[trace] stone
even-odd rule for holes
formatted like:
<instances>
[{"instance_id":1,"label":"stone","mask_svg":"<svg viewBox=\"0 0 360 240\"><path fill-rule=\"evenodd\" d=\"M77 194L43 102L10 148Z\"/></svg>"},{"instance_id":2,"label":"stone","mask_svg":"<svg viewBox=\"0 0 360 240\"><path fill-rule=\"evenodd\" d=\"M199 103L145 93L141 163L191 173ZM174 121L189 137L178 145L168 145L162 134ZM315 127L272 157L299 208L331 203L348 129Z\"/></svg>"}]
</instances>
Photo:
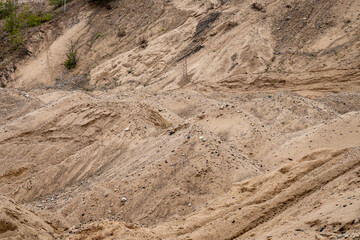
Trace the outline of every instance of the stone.
<instances>
[{"instance_id":1,"label":"stone","mask_svg":"<svg viewBox=\"0 0 360 240\"><path fill-rule=\"evenodd\" d=\"M204 142L206 141L206 138L202 136L200 136L199 139Z\"/></svg>"},{"instance_id":2,"label":"stone","mask_svg":"<svg viewBox=\"0 0 360 240\"><path fill-rule=\"evenodd\" d=\"M123 196L125 197L122 197L121 202L123 203L127 202L128 198L127 200L127 197Z\"/></svg>"},{"instance_id":3,"label":"stone","mask_svg":"<svg viewBox=\"0 0 360 240\"><path fill-rule=\"evenodd\" d=\"M257 2L256 2L251 5L252 9L257 10L255 11L260 11L265 12L264 6L261 4Z\"/></svg>"}]
</instances>

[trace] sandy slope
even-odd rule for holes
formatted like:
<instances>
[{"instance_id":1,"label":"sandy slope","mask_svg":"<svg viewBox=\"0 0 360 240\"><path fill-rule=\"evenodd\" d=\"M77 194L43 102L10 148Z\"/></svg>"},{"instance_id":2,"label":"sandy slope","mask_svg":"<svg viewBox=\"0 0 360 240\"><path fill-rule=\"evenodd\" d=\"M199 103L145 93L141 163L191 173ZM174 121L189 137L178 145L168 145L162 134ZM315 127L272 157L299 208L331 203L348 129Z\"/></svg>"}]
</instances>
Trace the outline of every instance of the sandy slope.
<instances>
[{"instance_id":1,"label":"sandy slope","mask_svg":"<svg viewBox=\"0 0 360 240\"><path fill-rule=\"evenodd\" d=\"M359 162L358 150L360 135L360 119L358 110L342 114L322 102L287 92L272 94L255 95L231 98L227 101L213 99L209 101L201 94L190 91L176 96L183 103L170 111L172 105L166 100L175 97L175 93L158 94L154 97L126 96L99 93L92 95L80 92L65 93L56 91L51 93L33 92L30 99L36 99L42 106L2 126L1 143L1 182L1 192L41 214L59 228L63 229L81 223L81 228L98 229L80 233L97 234L110 228L89 223L103 219L118 220L142 224L155 229L156 237L173 238L179 234L185 238L189 233L196 239L219 239L252 234L251 230L260 225L262 234L274 233L286 239L290 231L274 230L266 225L281 215L302 217L307 214L303 220L283 222L286 227L298 224L302 229L308 218L325 225L338 223L347 224L356 216ZM323 216L305 209L299 212L297 208L307 200L319 207L326 206L325 212L333 217L332 223ZM343 209L344 215L336 212L331 202L340 201L344 206L349 204L344 196L353 195L353 205ZM269 104L275 104L272 109L279 107L287 108L287 101L292 103L286 115L284 111L254 112ZM335 195L323 189L333 189L326 185L337 181L345 187ZM113 221L115 234L121 235L124 231L124 225ZM247 222L248 216L243 206L248 206L254 219ZM317 203L328 194L330 202ZM244 231L238 226L234 227L232 221L241 222ZM306 179L308 188L298 189ZM313 173L315 166L318 172L325 172L324 176ZM219 229L228 228L224 236ZM289 207L278 207L289 201ZM169 103L169 108L163 107L163 102ZM188 99L199 99L189 104ZM347 186L349 179L355 182ZM257 208L261 212L251 212ZM340 216L348 216L344 221ZM252 179L238 184L245 179Z\"/></svg>"},{"instance_id":2,"label":"sandy slope","mask_svg":"<svg viewBox=\"0 0 360 240\"><path fill-rule=\"evenodd\" d=\"M360 61L359 18L360 2L353 0L331 1L261 1L262 9L251 7L252 1L134 1L115 1L104 7L75 1L69 4L69 11L52 22L40 26L37 32L25 40L33 54L18 62L16 71L7 82L7 87L0 90L0 239L239 239L359 239L360 225L360 118L359 65ZM80 65L69 73L61 66L68 46L71 42L76 44ZM145 39L148 45L138 44Z\"/></svg>"},{"instance_id":3,"label":"sandy slope","mask_svg":"<svg viewBox=\"0 0 360 240\"><path fill-rule=\"evenodd\" d=\"M1 239L54 239L55 232L55 228L52 227L51 224L47 223L40 217L34 213L26 209L21 205L17 203L2 196L0 198L0 235Z\"/></svg>"}]
</instances>

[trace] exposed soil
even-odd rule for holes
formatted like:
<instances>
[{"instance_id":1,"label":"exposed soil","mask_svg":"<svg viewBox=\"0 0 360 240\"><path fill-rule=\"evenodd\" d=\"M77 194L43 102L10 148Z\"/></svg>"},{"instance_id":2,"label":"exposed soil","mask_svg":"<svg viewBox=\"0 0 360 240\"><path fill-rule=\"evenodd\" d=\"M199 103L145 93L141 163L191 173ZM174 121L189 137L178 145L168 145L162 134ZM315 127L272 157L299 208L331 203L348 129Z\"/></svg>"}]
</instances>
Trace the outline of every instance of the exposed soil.
<instances>
[{"instance_id":1,"label":"exposed soil","mask_svg":"<svg viewBox=\"0 0 360 240\"><path fill-rule=\"evenodd\" d=\"M25 55L2 48L0 69L0 239L284 239L360 239L360 3L356 0L332 1L279 0L247 1L189 0L181 1L123 0L100 4L74 0L68 4L66 14L61 8L56 18L40 26L25 30L24 41ZM71 44L77 49L78 64L74 70L66 70L63 64Z\"/></svg>"}]
</instances>

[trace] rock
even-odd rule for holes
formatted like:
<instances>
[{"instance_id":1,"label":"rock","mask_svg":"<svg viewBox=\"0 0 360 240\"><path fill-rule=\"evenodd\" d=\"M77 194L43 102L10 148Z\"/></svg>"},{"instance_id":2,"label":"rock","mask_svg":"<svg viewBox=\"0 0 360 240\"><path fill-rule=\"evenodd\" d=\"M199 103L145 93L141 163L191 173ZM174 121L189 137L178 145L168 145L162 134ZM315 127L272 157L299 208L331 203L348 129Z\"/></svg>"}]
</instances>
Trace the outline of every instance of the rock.
<instances>
[{"instance_id":1,"label":"rock","mask_svg":"<svg viewBox=\"0 0 360 240\"><path fill-rule=\"evenodd\" d=\"M345 234L340 234L336 236L338 237L336 238L342 238L346 236Z\"/></svg>"},{"instance_id":2,"label":"rock","mask_svg":"<svg viewBox=\"0 0 360 240\"><path fill-rule=\"evenodd\" d=\"M190 203L189 202L188 207L191 207L193 205Z\"/></svg>"},{"instance_id":3,"label":"rock","mask_svg":"<svg viewBox=\"0 0 360 240\"><path fill-rule=\"evenodd\" d=\"M295 231L304 231L301 229L295 229Z\"/></svg>"},{"instance_id":4,"label":"rock","mask_svg":"<svg viewBox=\"0 0 360 240\"><path fill-rule=\"evenodd\" d=\"M171 135L175 134L175 131L173 130L172 129L169 133L169 135Z\"/></svg>"},{"instance_id":5,"label":"rock","mask_svg":"<svg viewBox=\"0 0 360 240\"><path fill-rule=\"evenodd\" d=\"M126 36L126 32L122 30L121 29L118 33L118 37L122 38L122 37Z\"/></svg>"},{"instance_id":6,"label":"rock","mask_svg":"<svg viewBox=\"0 0 360 240\"><path fill-rule=\"evenodd\" d=\"M123 198L122 196L121 202L123 203L127 202L127 198L124 196Z\"/></svg>"},{"instance_id":7,"label":"rock","mask_svg":"<svg viewBox=\"0 0 360 240\"><path fill-rule=\"evenodd\" d=\"M126 131L130 131L130 128L128 127L124 130Z\"/></svg>"},{"instance_id":8,"label":"rock","mask_svg":"<svg viewBox=\"0 0 360 240\"><path fill-rule=\"evenodd\" d=\"M200 136L199 139L204 142L206 141L206 138L202 136Z\"/></svg>"},{"instance_id":9,"label":"rock","mask_svg":"<svg viewBox=\"0 0 360 240\"><path fill-rule=\"evenodd\" d=\"M264 6L261 4L257 2L256 2L251 5L252 9L257 10L255 11L260 11L265 12Z\"/></svg>"}]
</instances>

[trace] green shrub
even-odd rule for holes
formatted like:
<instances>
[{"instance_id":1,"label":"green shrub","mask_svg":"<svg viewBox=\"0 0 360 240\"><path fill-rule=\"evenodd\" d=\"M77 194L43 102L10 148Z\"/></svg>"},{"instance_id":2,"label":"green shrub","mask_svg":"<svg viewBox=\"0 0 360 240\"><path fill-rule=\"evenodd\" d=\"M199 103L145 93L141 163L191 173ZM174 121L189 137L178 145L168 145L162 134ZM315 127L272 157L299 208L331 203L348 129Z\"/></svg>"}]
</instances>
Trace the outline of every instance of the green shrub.
<instances>
[{"instance_id":1,"label":"green shrub","mask_svg":"<svg viewBox=\"0 0 360 240\"><path fill-rule=\"evenodd\" d=\"M3 22L3 27L4 31L5 31L11 34L12 33L18 31L21 25L21 21L20 20L17 16L15 12L13 12L8 16L6 17L4 23Z\"/></svg>"},{"instance_id":2,"label":"green shrub","mask_svg":"<svg viewBox=\"0 0 360 240\"><path fill-rule=\"evenodd\" d=\"M27 27L32 27L40 25L43 23L50 21L52 18L53 20L53 14L49 13L42 13L36 14L32 13L25 19L25 23Z\"/></svg>"},{"instance_id":3,"label":"green shrub","mask_svg":"<svg viewBox=\"0 0 360 240\"><path fill-rule=\"evenodd\" d=\"M9 38L11 41L11 47L14 49L18 49L21 45L23 42L23 37L18 29L14 32L10 33Z\"/></svg>"},{"instance_id":4,"label":"green shrub","mask_svg":"<svg viewBox=\"0 0 360 240\"><path fill-rule=\"evenodd\" d=\"M5 19L3 26L4 31L11 33L20 29L28 27L34 27L51 20L55 16L51 13L42 13L44 12L33 13L28 6L26 6L20 11L14 11L9 14Z\"/></svg>"},{"instance_id":5,"label":"green shrub","mask_svg":"<svg viewBox=\"0 0 360 240\"><path fill-rule=\"evenodd\" d=\"M69 70L70 70L76 67L77 63L77 59L75 47L72 44L71 46L68 53L66 54L67 58L64 64L65 67Z\"/></svg>"},{"instance_id":6,"label":"green shrub","mask_svg":"<svg viewBox=\"0 0 360 240\"><path fill-rule=\"evenodd\" d=\"M16 6L13 0L8 0L5 2L0 1L0 19L3 19L9 16L16 11Z\"/></svg>"},{"instance_id":7,"label":"green shrub","mask_svg":"<svg viewBox=\"0 0 360 240\"><path fill-rule=\"evenodd\" d=\"M10 15L5 18L3 25L3 30L9 33L9 38L11 42L11 47L14 49L18 49L21 44L22 44L23 38L20 31L21 23L20 19L16 16L16 12L12 12Z\"/></svg>"},{"instance_id":8,"label":"green shrub","mask_svg":"<svg viewBox=\"0 0 360 240\"><path fill-rule=\"evenodd\" d=\"M49 13L38 12L37 14L33 13L28 6L24 6L21 10L17 9L12 1L13 0L6 0L8 1L0 6L1 12L0 10L1 16L6 16L2 26L3 30L9 33L9 38L12 43L12 47L17 49L23 42L23 38L21 34L21 29L31 27L37 26L43 23L51 20L54 16L53 14ZM7 15L3 15L5 11ZM7 9L6 11L2 10ZM6 5L6 7L3 6Z\"/></svg>"},{"instance_id":9,"label":"green shrub","mask_svg":"<svg viewBox=\"0 0 360 240\"><path fill-rule=\"evenodd\" d=\"M37 13L33 13L28 6L25 6L22 10L18 15L19 21L20 21L23 28L36 26L41 25L41 24L51 20L54 17L53 14L49 13L45 13L41 12L41 11Z\"/></svg>"}]
</instances>

